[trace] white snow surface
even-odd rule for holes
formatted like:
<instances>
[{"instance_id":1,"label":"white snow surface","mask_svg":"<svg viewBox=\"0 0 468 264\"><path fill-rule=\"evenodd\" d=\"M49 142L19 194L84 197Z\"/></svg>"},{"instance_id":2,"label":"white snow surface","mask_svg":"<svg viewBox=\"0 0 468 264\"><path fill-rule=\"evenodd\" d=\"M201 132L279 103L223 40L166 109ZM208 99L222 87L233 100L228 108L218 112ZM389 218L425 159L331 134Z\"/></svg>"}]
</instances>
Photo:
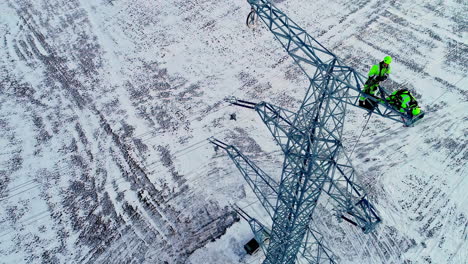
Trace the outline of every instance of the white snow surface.
<instances>
[{"instance_id":1,"label":"white snow surface","mask_svg":"<svg viewBox=\"0 0 468 264\"><path fill-rule=\"evenodd\" d=\"M305 77L263 24L252 30L244 25L250 8L246 1L160 0L47 0L8 0L0 2L0 72L0 263L260 263L264 257L261 251L249 256L242 247L252 236L249 226L233 212L231 205L236 204L266 224L271 221L234 165L223 151L216 152L206 139L213 136L236 146L274 177L279 177L283 156L256 112L230 106L223 98L230 96L256 102L265 101L293 110L298 108L308 85ZM384 83L388 89L410 88L428 114L413 128L373 115L361 138L356 142L365 122L362 110L348 106L343 141L348 154L357 145L351 159L361 185L367 190L383 219L382 224L372 234L365 234L345 222L339 222L333 212L333 202L325 197L321 198L314 214L314 222L339 263L468 264L468 148L467 14L468 2L455 0L348 1L340 0L285 0L274 2L291 18L336 55L363 74L386 55L394 57L391 78ZM229 119L234 112L238 120Z\"/></svg>"}]
</instances>

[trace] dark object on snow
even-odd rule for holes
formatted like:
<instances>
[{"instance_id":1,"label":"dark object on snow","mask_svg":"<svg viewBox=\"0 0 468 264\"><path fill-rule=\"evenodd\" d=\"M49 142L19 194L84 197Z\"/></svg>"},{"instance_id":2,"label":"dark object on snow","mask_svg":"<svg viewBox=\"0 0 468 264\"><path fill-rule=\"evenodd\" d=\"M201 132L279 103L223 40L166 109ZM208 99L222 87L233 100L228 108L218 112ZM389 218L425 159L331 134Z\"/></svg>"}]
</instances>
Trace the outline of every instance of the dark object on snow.
<instances>
[{"instance_id":1,"label":"dark object on snow","mask_svg":"<svg viewBox=\"0 0 468 264\"><path fill-rule=\"evenodd\" d=\"M244 245L244 248L249 255L251 255L257 251L259 247L259 243L254 239L256 238L252 238L248 243Z\"/></svg>"},{"instance_id":2,"label":"dark object on snow","mask_svg":"<svg viewBox=\"0 0 468 264\"><path fill-rule=\"evenodd\" d=\"M236 114L234 113L233 112L230 116L230 120L234 120L237 121Z\"/></svg>"}]
</instances>

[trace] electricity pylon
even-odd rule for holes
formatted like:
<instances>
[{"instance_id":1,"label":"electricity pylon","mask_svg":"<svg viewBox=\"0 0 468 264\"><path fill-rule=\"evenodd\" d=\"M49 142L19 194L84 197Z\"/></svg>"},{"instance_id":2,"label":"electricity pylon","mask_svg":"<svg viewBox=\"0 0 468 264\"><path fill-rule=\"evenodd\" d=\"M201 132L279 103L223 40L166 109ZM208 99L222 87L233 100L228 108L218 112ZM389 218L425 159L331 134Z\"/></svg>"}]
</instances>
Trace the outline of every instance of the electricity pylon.
<instances>
[{"instance_id":1,"label":"electricity pylon","mask_svg":"<svg viewBox=\"0 0 468 264\"><path fill-rule=\"evenodd\" d=\"M311 219L321 193L325 193L333 200L341 218L359 227L366 233L371 232L381 220L362 187L355 182L355 172L348 157L344 152L341 139L347 104L358 106L359 95L367 97L378 105L372 113L409 125L412 123L411 117L397 111L390 106L384 97L389 94L384 88L379 87L382 98L371 97L361 92L364 78L352 68L345 65L335 56L288 17L268 0L248 0L253 10L263 21L285 49L307 76L310 82L306 95L298 111L294 112L265 102L254 103L233 98L230 102L235 105L255 110L266 125L285 155L280 182L276 182L235 147L216 139L210 141L226 151L252 189L271 218L273 223L271 229L238 208L237 210L249 223L257 240L264 251L266 264L289 264L300 260L309 263L336 263L335 259L323 242L319 233L312 228Z\"/></svg>"}]
</instances>

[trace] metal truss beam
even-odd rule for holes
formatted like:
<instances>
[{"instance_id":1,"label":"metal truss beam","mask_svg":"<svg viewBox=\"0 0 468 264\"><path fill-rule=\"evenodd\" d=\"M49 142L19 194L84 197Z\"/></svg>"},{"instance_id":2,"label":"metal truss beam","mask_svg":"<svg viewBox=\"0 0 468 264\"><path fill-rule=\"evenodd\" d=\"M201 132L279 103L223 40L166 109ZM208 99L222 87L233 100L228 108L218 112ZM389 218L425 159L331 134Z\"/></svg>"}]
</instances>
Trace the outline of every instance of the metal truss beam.
<instances>
[{"instance_id":1,"label":"metal truss beam","mask_svg":"<svg viewBox=\"0 0 468 264\"><path fill-rule=\"evenodd\" d=\"M247 157L240 152L237 148L231 145L228 145L221 141L211 137L210 142L225 150L229 157L234 163L265 209L272 219L273 217L273 207L276 202L278 194L277 191L279 188L278 183Z\"/></svg>"},{"instance_id":2,"label":"metal truss beam","mask_svg":"<svg viewBox=\"0 0 468 264\"><path fill-rule=\"evenodd\" d=\"M359 106L359 97L364 96L379 106L374 109L374 114L402 123L409 126L413 123L412 119L408 114L400 112L389 104L385 98L391 93L383 87L379 87L381 97L373 97L362 92L362 88L364 84L365 77L357 72L351 67L344 65L338 58L281 11L268 0L247 0L253 9L284 48L306 75L309 79L311 83L316 82L320 82L322 77L318 72L327 70L333 64L333 70L330 74L331 80L331 84L335 89L330 90L330 97L362 109L369 110ZM312 93L305 98L304 102L313 101L319 99Z\"/></svg>"},{"instance_id":3,"label":"metal truss beam","mask_svg":"<svg viewBox=\"0 0 468 264\"><path fill-rule=\"evenodd\" d=\"M342 90L342 83L337 82L336 74L342 71L341 66L335 56L319 44L312 46L311 40L306 32L296 25L285 31L285 27L272 27L273 23L277 25L283 24L288 26L288 18L283 14L275 11L269 2L264 1L263 10L269 10L269 14L263 13L267 15L270 22L269 27L308 77L310 81L310 85L302 105L296 115L292 114L280 119L282 109L276 109L264 103L265 115L260 115L281 146L285 154L283 169L273 220L271 239L266 255L265 263L294 263L308 233L308 226L319 197L330 173L334 168L336 157L342 147L340 142L346 108L345 101L336 99L336 95L345 95L350 91L347 85ZM257 14L262 15L261 8L257 8ZM276 18L281 24L274 23ZM287 44L281 40L288 40ZM310 59L300 60L307 57Z\"/></svg>"},{"instance_id":4,"label":"metal truss beam","mask_svg":"<svg viewBox=\"0 0 468 264\"><path fill-rule=\"evenodd\" d=\"M279 187L277 182L269 176L236 148L232 145L228 145L218 139L210 138L210 142L226 151L228 155L235 164L271 218L273 218L274 208L274 204L278 195L277 191ZM300 253L305 260L310 264L321 263L336 263L333 259L331 252L324 244L317 231L313 230L310 224L305 237L300 249ZM256 238L266 255L266 250L271 232L267 227L256 219L251 217L244 211L237 207L236 210L243 218L247 220ZM312 223L309 219L309 224Z\"/></svg>"},{"instance_id":5,"label":"metal truss beam","mask_svg":"<svg viewBox=\"0 0 468 264\"><path fill-rule=\"evenodd\" d=\"M264 253L266 254L270 236L271 231L263 224L259 221L257 219L253 218L238 206L234 206L234 210L243 218L248 222L254 235L255 239L259 244Z\"/></svg>"},{"instance_id":6,"label":"metal truss beam","mask_svg":"<svg viewBox=\"0 0 468 264\"><path fill-rule=\"evenodd\" d=\"M226 151L263 205L273 221L271 230L242 211L240 213L249 223L266 256L265 264L291 264L300 259L312 263L335 263L327 248L323 245L320 234L311 228L312 216L322 191L326 192L336 203L345 220L361 228L366 233L372 231L381 220L362 188L355 182L355 172L344 152L341 141L347 105L358 106L359 96L367 96L361 92L364 78L352 68L345 65L333 54L267 0L248 0L254 12L259 16L306 75L310 83L300 109L295 112L263 102L258 104L241 100L232 100L232 104L256 110L285 154L281 178L278 183L270 177L237 149L218 140L212 140L212 143L222 148ZM372 113L409 125L412 121L389 105L384 96L389 94L384 88L380 87L381 98L368 97L379 105Z\"/></svg>"},{"instance_id":7,"label":"metal truss beam","mask_svg":"<svg viewBox=\"0 0 468 264\"><path fill-rule=\"evenodd\" d=\"M323 191L328 194L335 204L340 216L345 220L362 229L364 233L372 232L381 221L381 219L375 207L369 202L368 197L364 189L360 185L356 183L356 173L345 153L344 152L336 156L343 156L338 160L343 160L343 162L333 162L333 168L330 172L330 181L324 187Z\"/></svg>"},{"instance_id":8,"label":"metal truss beam","mask_svg":"<svg viewBox=\"0 0 468 264\"><path fill-rule=\"evenodd\" d=\"M340 217L360 228L366 233L372 231L381 220L372 204L368 201L367 196L362 187L355 183L355 172L348 158L342 149L340 141L336 138L332 140L326 140L317 138L314 140L322 143L322 148L330 149L332 144L336 145L333 157L330 160L330 171L321 171L327 177L323 191L330 196L335 203L337 210L341 213ZM231 99L230 102L235 105L243 106L243 104L248 104L250 109L255 110L259 115L270 131L285 154L287 149L286 144L288 137L298 142L304 135L301 129L297 128L293 123L296 117L296 114L288 110L265 102L255 103L243 100ZM277 195L277 183L270 179L265 182L260 184L260 186L275 186L275 189L267 192L269 196L274 196L273 192ZM256 184L244 176L251 187ZM239 163L234 160L234 161L239 168ZM268 179L268 177L259 177L262 179ZM256 194L260 198L263 194ZM332 131L325 130L329 133Z\"/></svg>"}]
</instances>

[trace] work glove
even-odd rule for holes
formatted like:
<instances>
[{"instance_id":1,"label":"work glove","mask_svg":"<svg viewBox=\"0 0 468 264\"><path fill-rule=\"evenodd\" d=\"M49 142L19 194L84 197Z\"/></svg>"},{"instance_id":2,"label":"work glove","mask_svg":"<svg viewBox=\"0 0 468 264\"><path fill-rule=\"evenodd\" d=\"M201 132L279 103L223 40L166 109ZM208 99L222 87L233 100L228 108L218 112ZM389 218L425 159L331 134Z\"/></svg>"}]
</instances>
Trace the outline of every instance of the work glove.
<instances>
[{"instance_id":1,"label":"work glove","mask_svg":"<svg viewBox=\"0 0 468 264\"><path fill-rule=\"evenodd\" d=\"M384 81L388 78L385 74L384 76L377 76L376 79L377 80L380 82L380 81Z\"/></svg>"},{"instance_id":2,"label":"work glove","mask_svg":"<svg viewBox=\"0 0 468 264\"><path fill-rule=\"evenodd\" d=\"M367 81L365 83L366 86L372 86L379 83L379 81L378 76L371 76L373 77L369 77Z\"/></svg>"}]
</instances>

